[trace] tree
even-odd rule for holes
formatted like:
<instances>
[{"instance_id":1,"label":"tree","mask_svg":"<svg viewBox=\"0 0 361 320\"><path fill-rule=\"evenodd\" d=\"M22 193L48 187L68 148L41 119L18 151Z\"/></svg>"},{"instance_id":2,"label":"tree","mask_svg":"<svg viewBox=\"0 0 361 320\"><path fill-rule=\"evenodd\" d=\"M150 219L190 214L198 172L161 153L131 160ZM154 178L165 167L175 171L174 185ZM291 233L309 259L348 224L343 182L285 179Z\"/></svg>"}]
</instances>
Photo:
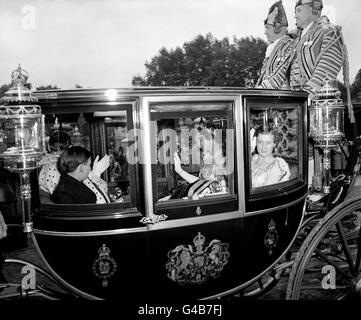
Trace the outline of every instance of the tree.
<instances>
[{"instance_id":1,"label":"tree","mask_svg":"<svg viewBox=\"0 0 361 320\"><path fill-rule=\"evenodd\" d=\"M351 94L352 98L356 98L356 97L361 91L361 68L356 75L355 79L351 86Z\"/></svg>"},{"instance_id":2,"label":"tree","mask_svg":"<svg viewBox=\"0 0 361 320\"><path fill-rule=\"evenodd\" d=\"M257 80L259 75L267 44L262 39L250 38L249 37L240 39L234 38L232 45L227 37L221 40L217 40L210 33L205 36L199 35L189 42L184 43L182 48L178 47L173 50L168 50L164 47L160 50L158 55L152 58L150 62L145 62L146 70L146 74L144 78L138 75L133 78L132 85L159 86L233 86L235 87L240 86L253 85Z\"/></svg>"},{"instance_id":3,"label":"tree","mask_svg":"<svg viewBox=\"0 0 361 320\"><path fill-rule=\"evenodd\" d=\"M55 85L54 86L52 85L45 85L47 86L42 86L36 87L37 92L38 91L44 90L48 90L61 89Z\"/></svg>"},{"instance_id":4,"label":"tree","mask_svg":"<svg viewBox=\"0 0 361 320\"><path fill-rule=\"evenodd\" d=\"M1 86L0 89L0 97L2 97L5 93L11 86L11 84L5 84Z\"/></svg>"},{"instance_id":5,"label":"tree","mask_svg":"<svg viewBox=\"0 0 361 320\"><path fill-rule=\"evenodd\" d=\"M230 78L232 79L231 86L243 86L248 85L253 86L258 79L264 58L267 45L262 39L248 38L244 38L242 39L235 39L235 45L232 49L232 61L231 59L232 71Z\"/></svg>"},{"instance_id":6,"label":"tree","mask_svg":"<svg viewBox=\"0 0 361 320\"><path fill-rule=\"evenodd\" d=\"M7 91L10 89L12 84L5 84L0 87L0 97L2 97L6 92ZM30 90L32 89L32 84L27 82L23 85Z\"/></svg>"},{"instance_id":7,"label":"tree","mask_svg":"<svg viewBox=\"0 0 361 320\"><path fill-rule=\"evenodd\" d=\"M153 57L150 62L145 64L147 71L145 79L143 79L140 77L134 77L132 83L140 82L144 85L155 85L153 86L170 85L179 86L184 85L185 81L184 54L181 48L177 48L174 50L169 51L163 47L160 51L158 56Z\"/></svg>"},{"instance_id":8,"label":"tree","mask_svg":"<svg viewBox=\"0 0 361 320\"><path fill-rule=\"evenodd\" d=\"M134 86L145 86L145 83L143 78L138 74L138 75L133 77L132 84Z\"/></svg>"},{"instance_id":9,"label":"tree","mask_svg":"<svg viewBox=\"0 0 361 320\"><path fill-rule=\"evenodd\" d=\"M350 85L350 89L351 97L352 99L356 99L358 94L361 92L361 68L356 75L354 82L351 84ZM341 98L343 101L347 101L347 89L344 83L337 81L337 86L341 93Z\"/></svg>"},{"instance_id":10,"label":"tree","mask_svg":"<svg viewBox=\"0 0 361 320\"><path fill-rule=\"evenodd\" d=\"M341 93L341 98L344 102L345 101L347 100L347 89L345 85L341 82L337 80L337 82L336 80L337 86Z\"/></svg>"}]
</instances>

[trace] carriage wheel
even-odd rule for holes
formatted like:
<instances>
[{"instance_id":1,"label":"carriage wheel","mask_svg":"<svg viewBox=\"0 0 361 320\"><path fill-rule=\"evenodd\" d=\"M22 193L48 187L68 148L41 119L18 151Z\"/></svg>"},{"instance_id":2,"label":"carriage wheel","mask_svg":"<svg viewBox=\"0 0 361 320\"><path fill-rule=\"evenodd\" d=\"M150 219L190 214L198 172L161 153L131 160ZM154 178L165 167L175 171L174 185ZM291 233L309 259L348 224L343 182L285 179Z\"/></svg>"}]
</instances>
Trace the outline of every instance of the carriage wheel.
<instances>
[{"instance_id":1,"label":"carriage wheel","mask_svg":"<svg viewBox=\"0 0 361 320\"><path fill-rule=\"evenodd\" d=\"M31 268L36 272L35 279L35 288L24 289L21 281L22 279L17 277L16 282L18 283L0 283L0 299L15 299L36 297L44 299L53 300L68 300L74 298L79 298L66 288L47 271L41 268L36 265L24 260L9 258L5 259L5 264L12 264L20 266L26 266ZM21 275L25 274L22 271L18 270L15 274Z\"/></svg>"},{"instance_id":2,"label":"carriage wheel","mask_svg":"<svg viewBox=\"0 0 361 320\"><path fill-rule=\"evenodd\" d=\"M254 299L261 298L276 286L279 282L285 271L291 267L294 261L285 261L287 262L277 264L276 266L266 273L256 281L245 288L239 292L239 297L242 299Z\"/></svg>"},{"instance_id":3,"label":"carriage wheel","mask_svg":"<svg viewBox=\"0 0 361 320\"><path fill-rule=\"evenodd\" d=\"M286 295L286 299L297 300L324 299L336 299L361 298L361 275L360 271L361 255L361 231L360 227L361 217L361 198L348 200L342 203L329 212L325 217L321 219L304 241L299 251L296 256L290 276Z\"/></svg>"}]
</instances>

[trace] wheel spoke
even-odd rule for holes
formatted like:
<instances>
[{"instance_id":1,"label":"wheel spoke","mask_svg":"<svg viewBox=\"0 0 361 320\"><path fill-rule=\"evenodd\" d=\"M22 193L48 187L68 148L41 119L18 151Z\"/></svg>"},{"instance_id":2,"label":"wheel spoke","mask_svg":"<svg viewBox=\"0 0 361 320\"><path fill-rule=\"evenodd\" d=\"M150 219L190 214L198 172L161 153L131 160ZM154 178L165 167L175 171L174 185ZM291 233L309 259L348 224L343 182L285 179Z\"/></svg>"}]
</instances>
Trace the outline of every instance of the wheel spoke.
<instances>
[{"instance_id":1,"label":"wheel spoke","mask_svg":"<svg viewBox=\"0 0 361 320\"><path fill-rule=\"evenodd\" d=\"M346 258L349 265L351 274L355 276L356 274L355 270L355 266L351 255L350 249L346 240L344 232L342 226L340 222L339 221L336 225L337 230L338 232L342 247L345 253Z\"/></svg>"},{"instance_id":2,"label":"wheel spoke","mask_svg":"<svg viewBox=\"0 0 361 320\"><path fill-rule=\"evenodd\" d=\"M342 262L348 263L348 261L343 257L339 255L335 254L331 254L331 256L338 259Z\"/></svg>"},{"instance_id":3,"label":"wheel spoke","mask_svg":"<svg viewBox=\"0 0 361 320\"><path fill-rule=\"evenodd\" d=\"M358 271L356 272L360 272L361 255L361 228L360 226L358 241L357 255L355 269Z\"/></svg>"},{"instance_id":4,"label":"wheel spoke","mask_svg":"<svg viewBox=\"0 0 361 320\"><path fill-rule=\"evenodd\" d=\"M352 279L352 276L351 276L347 274L343 271L332 261L324 254L320 252L320 251L316 249L315 252L319 257L330 265L331 265L340 273L338 274L342 274L345 278Z\"/></svg>"},{"instance_id":5,"label":"wheel spoke","mask_svg":"<svg viewBox=\"0 0 361 320\"><path fill-rule=\"evenodd\" d=\"M335 185L331 192L338 200L331 203L331 197L324 202L321 211L324 215L306 236L296 256L291 272L286 294L286 299L336 299L336 300L359 297L360 295L359 285L361 277L361 200L359 196L361 188L360 176L356 177L360 168L361 139L357 138L349 158L344 179ZM341 188L345 188L345 193L335 194ZM302 226L307 230L307 225Z\"/></svg>"}]
</instances>

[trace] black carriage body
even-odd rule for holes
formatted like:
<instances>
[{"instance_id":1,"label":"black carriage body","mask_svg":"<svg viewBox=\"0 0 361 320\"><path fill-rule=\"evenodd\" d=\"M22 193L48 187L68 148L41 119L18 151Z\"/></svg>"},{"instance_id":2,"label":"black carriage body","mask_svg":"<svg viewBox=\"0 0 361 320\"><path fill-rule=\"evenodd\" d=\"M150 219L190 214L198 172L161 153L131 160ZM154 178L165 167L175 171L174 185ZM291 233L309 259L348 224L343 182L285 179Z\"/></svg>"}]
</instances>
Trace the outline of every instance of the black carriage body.
<instances>
[{"instance_id":1,"label":"black carriage body","mask_svg":"<svg viewBox=\"0 0 361 320\"><path fill-rule=\"evenodd\" d=\"M135 89L46 91L36 93L49 125L58 117L65 126L70 113L83 114L89 125L85 140L94 157L109 152L109 145L114 146L113 139L123 127L137 136L132 141L138 159L129 165L128 179L114 179L108 170L103 177L111 187L130 191L125 200L119 203L88 205L57 205L45 200L41 200L34 213L34 240L40 254L55 276L71 290L82 297L111 299L126 298L212 298L236 292L256 279L273 266L290 247L302 222L305 199L307 194L307 151L306 94L298 92L253 90L222 88L194 88L190 89L170 88L133 88ZM230 133L227 144L233 163L227 181L228 190L226 194L163 201L163 190L178 183L172 173L172 162L159 166L160 151L159 141L165 142L158 137L165 126L184 126L192 120L204 117L220 120ZM258 188L252 187L251 169L250 130L260 121L266 109L282 122L279 127L292 128L296 146L291 151L280 145L279 154L287 160L291 169L290 179L280 184ZM291 145L291 140L283 143ZM128 147L131 140L128 134Z\"/></svg>"}]
</instances>

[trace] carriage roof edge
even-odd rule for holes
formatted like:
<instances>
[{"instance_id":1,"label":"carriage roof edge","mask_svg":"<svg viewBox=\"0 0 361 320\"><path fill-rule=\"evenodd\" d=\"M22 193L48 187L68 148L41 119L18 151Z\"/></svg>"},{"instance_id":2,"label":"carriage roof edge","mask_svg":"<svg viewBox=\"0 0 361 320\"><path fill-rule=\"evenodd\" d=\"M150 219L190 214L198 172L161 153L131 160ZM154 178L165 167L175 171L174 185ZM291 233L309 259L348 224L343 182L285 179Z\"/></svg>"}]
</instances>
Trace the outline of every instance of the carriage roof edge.
<instances>
[{"instance_id":1,"label":"carriage roof edge","mask_svg":"<svg viewBox=\"0 0 361 320\"><path fill-rule=\"evenodd\" d=\"M116 99L122 96L135 96L158 95L168 95L172 94L179 95L206 95L210 94L229 95L265 96L297 97L296 98L302 97L307 98L308 92L298 91L274 90L259 89L236 87L141 87L115 88L109 87L107 88L88 88L66 89L45 90L35 91L32 93L40 100L50 100L78 98L98 98L102 96L114 98Z\"/></svg>"}]
</instances>

